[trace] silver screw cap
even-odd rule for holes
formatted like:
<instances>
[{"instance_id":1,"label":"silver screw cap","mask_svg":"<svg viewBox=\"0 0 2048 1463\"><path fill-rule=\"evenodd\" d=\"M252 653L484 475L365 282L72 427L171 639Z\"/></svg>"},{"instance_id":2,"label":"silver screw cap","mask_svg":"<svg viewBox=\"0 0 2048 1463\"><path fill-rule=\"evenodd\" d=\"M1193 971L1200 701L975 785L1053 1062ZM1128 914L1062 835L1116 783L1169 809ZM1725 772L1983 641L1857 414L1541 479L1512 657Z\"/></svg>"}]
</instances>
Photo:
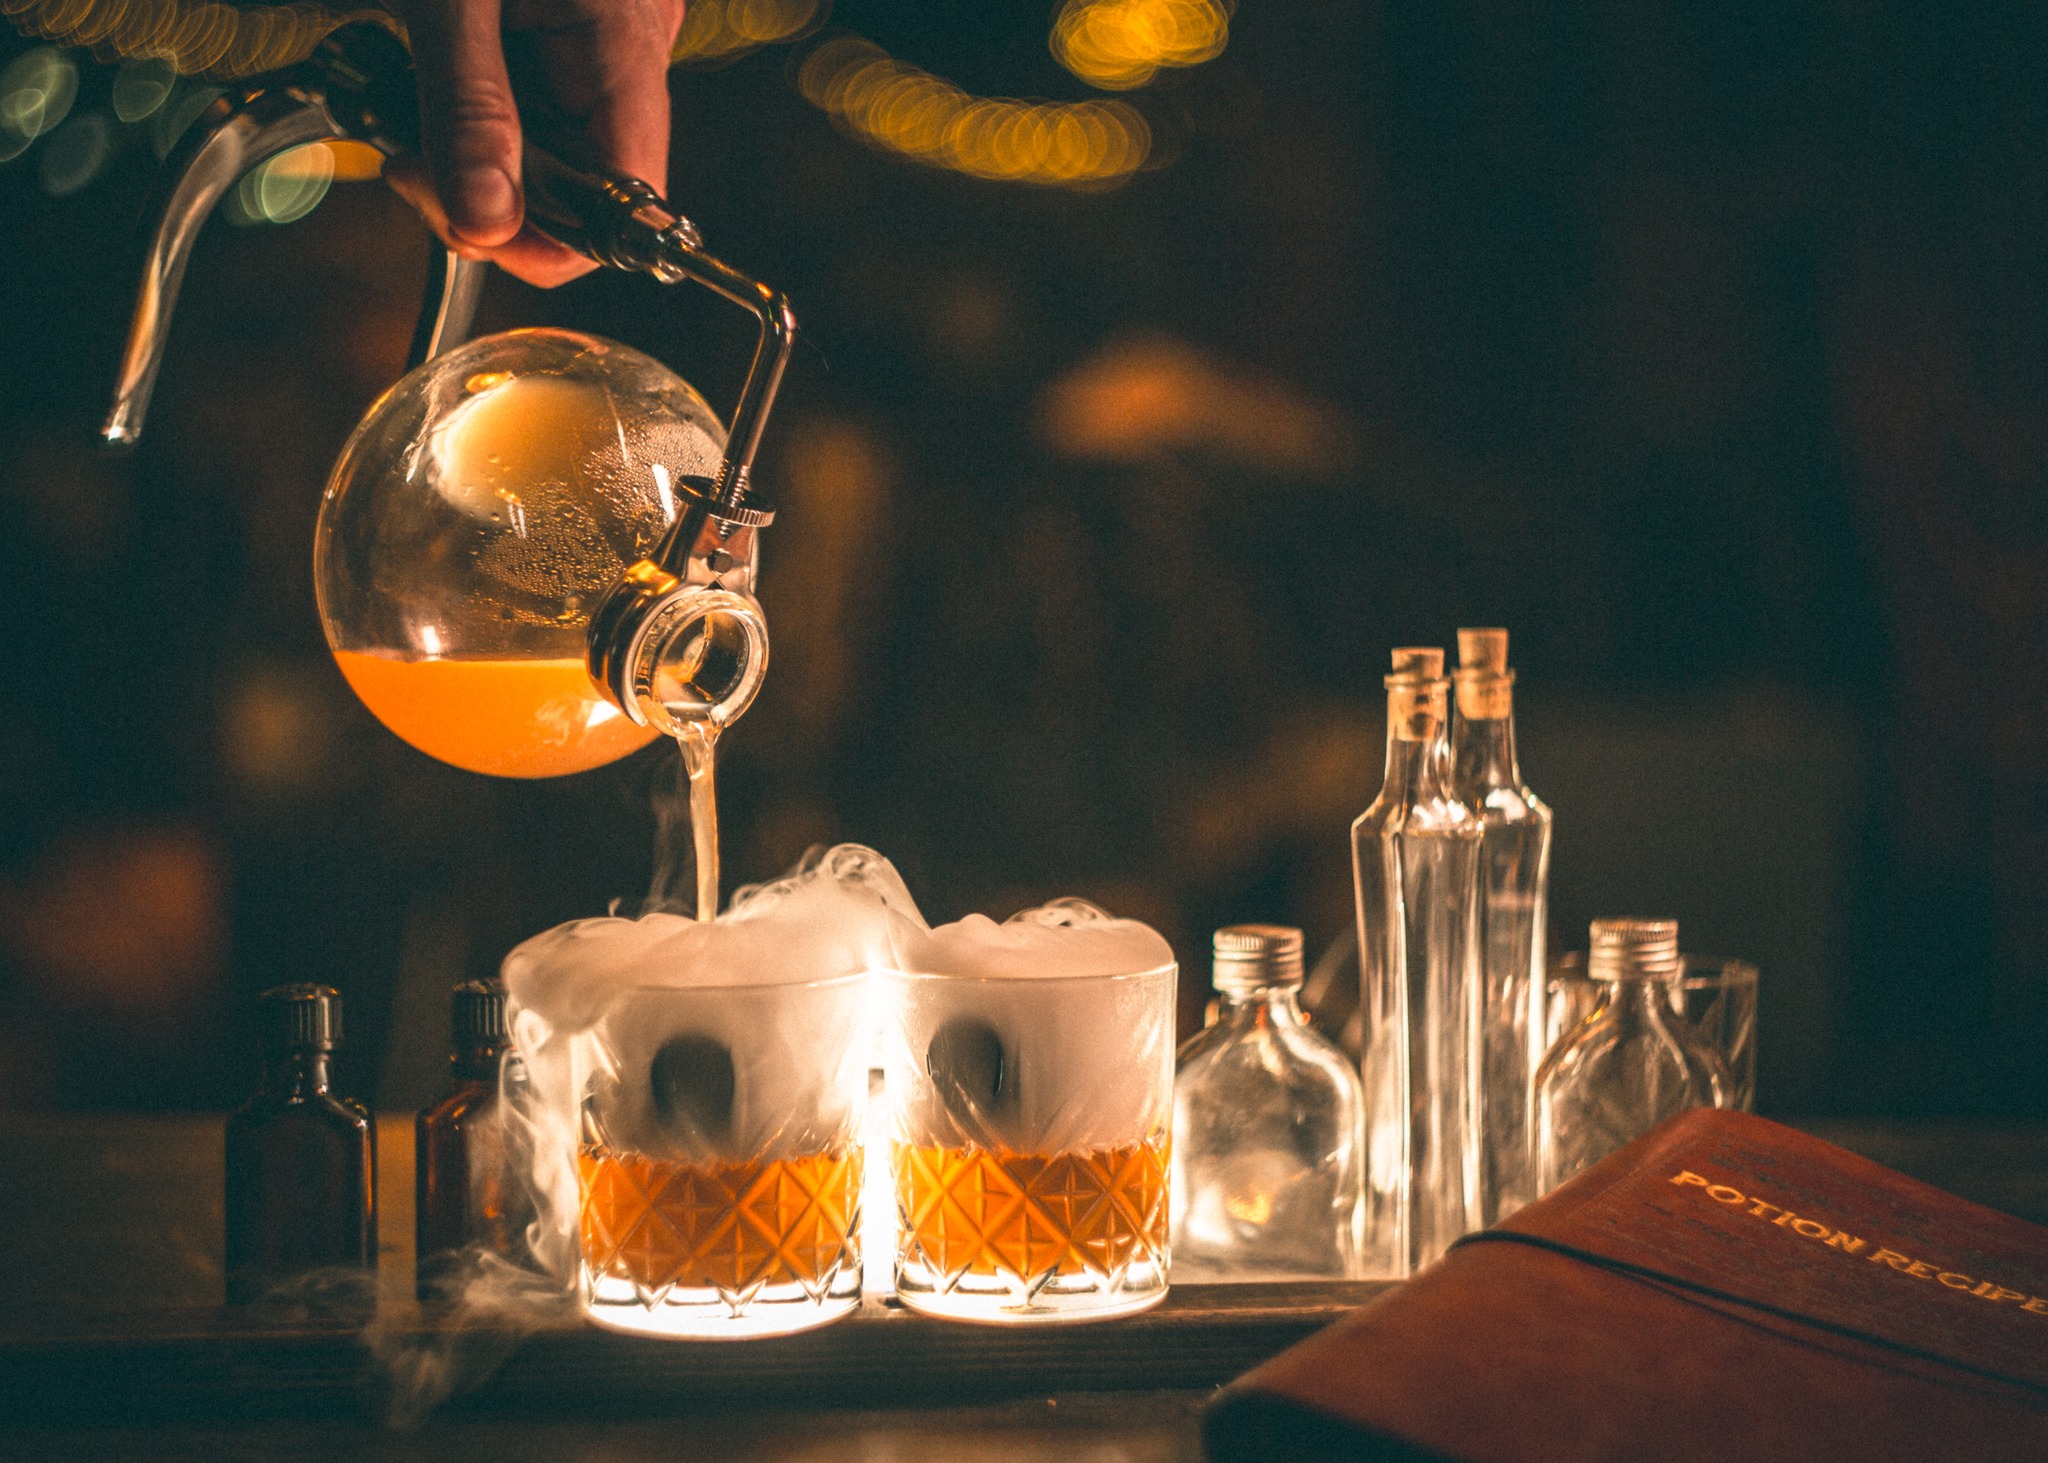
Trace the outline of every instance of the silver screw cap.
<instances>
[{"instance_id":1,"label":"silver screw cap","mask_svg":"<svg viewBox=\"0 0 2048 1463\"><path fill-rule=\"evenodd\" d=\"M1676 919L1619 918L1594 920L1591 925L1588 975L1595 980L1648 979L1675 979L1682 970Z\"/></svg>"},{"instance_id":2,"label":"silver screw cap","mask_svg":"<svg viewBox=\"0 0 2048 1463\"><path fill-rule=\"evenodd\" d=\"M1219 928L1213 937L1214 983L1219 991L1238 993L1273 987L1298 987L1303 979L1303 934L1299 928L1262 924L1247 924Z\"/></svg>"}]
</instances>

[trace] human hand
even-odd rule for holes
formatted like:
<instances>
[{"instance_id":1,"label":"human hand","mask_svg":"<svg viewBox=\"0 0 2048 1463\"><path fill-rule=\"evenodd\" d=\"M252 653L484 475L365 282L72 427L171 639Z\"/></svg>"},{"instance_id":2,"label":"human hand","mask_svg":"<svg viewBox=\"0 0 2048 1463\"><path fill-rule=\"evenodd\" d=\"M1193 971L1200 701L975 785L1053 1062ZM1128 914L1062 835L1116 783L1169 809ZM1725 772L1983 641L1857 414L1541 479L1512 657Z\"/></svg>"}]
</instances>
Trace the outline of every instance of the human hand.
<instances>
[{"instance_id":1,"label":"human hand","mask_svg":"<svg viewBox=\"0 0 2048 1463\"><path fill-rule=\"evenodd\" d=\"M686 0L386 0L410 33L419 92L424 158L389 159L384 176L450 247L470 257L487 258L521 279L549 288L595 268L592 262L545 237L525 223L521 155L522 121L544 125L549 142L565 146L565 161L625 173L665 191L670 129L667 71Z\"/></svg>"}]
</instances>

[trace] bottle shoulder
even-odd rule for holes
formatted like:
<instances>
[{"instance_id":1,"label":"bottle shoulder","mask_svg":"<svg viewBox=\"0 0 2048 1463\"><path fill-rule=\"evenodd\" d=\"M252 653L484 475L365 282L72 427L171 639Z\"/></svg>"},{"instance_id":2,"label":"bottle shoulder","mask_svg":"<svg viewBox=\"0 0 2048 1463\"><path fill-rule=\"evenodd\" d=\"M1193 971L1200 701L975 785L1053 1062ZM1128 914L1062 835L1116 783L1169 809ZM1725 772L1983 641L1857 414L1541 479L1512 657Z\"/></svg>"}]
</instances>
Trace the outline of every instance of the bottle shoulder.
<instances>
[{"instance_id":1,"label":"bottle shoulder","mask_svg":"<svg viewBox=\"0 0 2048 1463\"><path fill-rule=\"evenodd\" d=\"M1499 825L1522 825L1547 831L1553 820L1553 813L1547 804L1525 785L1504 785L1468 791L1468 797L1490 831Z\"/></svg>"},{"instance_id":2,"label":"bottle shoulder","mask_svg":"<svg viewBox=\"0 0 2048 1463\"><path fill-rule=\"evenodd\" d=\"M1601 1080L1601 1074L1616 1070L1641 1071L1654 1066L1680 1072L1719 1098L1726 1086L1725 1069L1715 1051L1691 1038L1679 1024L1627 1011L1611 1009L1584 1022L1578 1030L1565 1038L1540 1066L1535 1081L1538 1088L1553 1089L1580 1082Z\"/></svg>"},{"instance_id":3,"label":"bottle shoulder","mask_svg":"<svg viewBox=\"0 0 2048 1463\"><path fill-rule=\"evenodd\" d=\"M259 1092L229 1116L226 1126L229 1139L277 1126L299 1126L354 1132L367 1137L372 1132L373 1120L368 1108L358 1101L329 1092L317 1092L286 1096L265 1092Z\"/></svg>"},{"instance_id":4,"label":"bottle shoulder","mask_svg":"<svg viewBox=\"0 0 2048 1463\"><path fill-rule=\"evenodd\" d=\"M421 1129L458 1127L469 1121L486 1114L494 1107L498 1099L498 1091L495 1085L481 1082L465 1082L438 1102L420 1110L416 1117L416 1123Z\"/></svg>"},{"instance_id":5,"label":"bottle shoulder","mask_svg":"<svg viewBox=\"0 0 2048 1463\"><path fill-rule=\"evenodd\" d=\"M1396 801L1383 797L1377 800L1351 824L1355 844L1397 837L1425 837L1479 840L1485 830L1481 819L1461 800L1447 793L1437 793L1412 800Z\"/></svg>"},{"instance_id":6,"label":"bottle shoulder","mask_svg":"<svg viewBox=\"0 0 2048 1463\"><path fill-rule=\"evenodd\" d=\"M1219 1084L1235 1088L1246 1082L1293 1087L1322 1086L1362 1094L1360 1079L1341 1049L1317 1032L1298 1024L1265 1023L1234 1028L1212 1025L1181 1047L1176 1092L1190 1095Z\"/></svg>"}]
</instances>

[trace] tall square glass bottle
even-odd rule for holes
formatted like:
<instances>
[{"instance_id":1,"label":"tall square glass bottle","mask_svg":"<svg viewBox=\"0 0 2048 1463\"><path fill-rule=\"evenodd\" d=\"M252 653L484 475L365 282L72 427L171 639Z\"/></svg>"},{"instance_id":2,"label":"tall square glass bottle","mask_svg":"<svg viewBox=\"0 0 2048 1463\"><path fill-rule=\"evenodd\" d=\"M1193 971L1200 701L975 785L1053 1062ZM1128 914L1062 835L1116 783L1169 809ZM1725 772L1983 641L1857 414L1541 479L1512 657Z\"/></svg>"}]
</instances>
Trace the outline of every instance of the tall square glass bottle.
<instances>
[{"instance_id":1,"label":"tall square glass bottle","mask_svg":"<svg viewBox=\"0 0 2048 1463\"><path fill-rule=\"evenodd\" d=\"M1483 829L1478 899L1482 977L1478 1131L1479 1224L1493 1224L1534 1198L1533 1080L1544 1055L1544 988L1551 811L1524 783L1518 762L1513 715L1514 672L1508 666L1508 634L1503 629L1460 629L1452 744L1454 792L1479 819Z\"/></svg>"},{"instance_id":2,"label":"tall square glass bottle","mask_svg":"<svg viewBox=\"0 0 2048 1463\"><path fill-rule=\"evenodd\" d=\"M1364 1255L1367 1275L1399 1278L1425 1265L1479 1223L1476 1127L1479 988L1477 897L1482 825L1452 792L1447 731L1448 689L1441 649L1394 650L1388 693L1386 770L1380 795L1352 826L1359 934L1368 1158Z\"/></svg>"}]
</instances>

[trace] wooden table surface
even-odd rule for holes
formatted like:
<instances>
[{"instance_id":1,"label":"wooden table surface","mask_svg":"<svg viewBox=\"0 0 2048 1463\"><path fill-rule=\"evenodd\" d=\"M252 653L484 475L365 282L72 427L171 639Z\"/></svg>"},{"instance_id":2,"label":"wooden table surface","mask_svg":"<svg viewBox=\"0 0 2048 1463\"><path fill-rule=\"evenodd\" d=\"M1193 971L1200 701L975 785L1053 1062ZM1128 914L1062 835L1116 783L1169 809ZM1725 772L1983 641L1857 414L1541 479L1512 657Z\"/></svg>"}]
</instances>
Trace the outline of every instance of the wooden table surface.
<instances>
[{"instance_id":1,"label":"wooden table surface","mask_svg":"<svg viewBox=\"0 0 2048 1463\"><path fill-rule=\"evenodd\" d=\"M526 1332L456 1327L411 1301L411 1133L402 1121L379 1125L383 1296L370 1332L304 1315L251 1315L221 1308L221 1137L218 1117L0 1117L0 1440L0 1458L586 1459L598 1463L660 1458L777 1463L922 1463L971 1457L996 1463L1162 1463L1198 1459L1198 1412L1217 1386L1377 1292L1376 1284L1176 1286L1163 1306L1144 1316L1086 1326L1009 1330L941 1324L872 1300L848 1320L801 1336L740 1344L675 1343L612 1335L569 1321ZM1809 1131L1969 1198L2048 1224L2048 1130L1809 1122ZM450 1378L465 1391L430 1410L406 1399L444 1391Z\"/></svg>"}]
</instances>

